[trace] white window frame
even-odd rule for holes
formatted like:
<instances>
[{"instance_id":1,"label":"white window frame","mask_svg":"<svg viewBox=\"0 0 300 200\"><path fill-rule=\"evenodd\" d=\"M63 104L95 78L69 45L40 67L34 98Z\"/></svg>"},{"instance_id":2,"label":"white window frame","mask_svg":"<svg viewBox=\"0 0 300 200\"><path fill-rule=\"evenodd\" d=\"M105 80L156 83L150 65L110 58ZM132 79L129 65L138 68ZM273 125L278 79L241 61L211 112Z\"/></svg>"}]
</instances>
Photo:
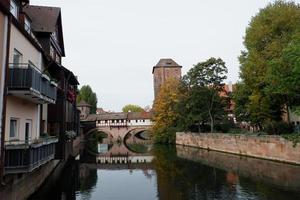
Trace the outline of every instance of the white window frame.
<instances>
[{"instance_id":1,"label":"white window frame","mask_svg":"<svg viewBox=\"0 0 300 200\"><path fill-rule=\"evenodd\" d=\"M12 139L18 139L19 133L19 121L21 121L17 118L12 117L11 116L10 121L9 125L10 123L9 130L9 138ZM16 121L16 130L15 135L13 138L11 135L11 121L14 120Z\"/></svg>"},{"instance_id":2,"label":"white window frame","mask_svg":"<svg viewBox=\"0 0 300 200\"><path fill-rule=\"evenodd\" d=\"M30 35L31 33L31 24L30 20L26 17L25 18L24 24L24 28Z\"/></svg>"},{"instance_id":3,"label":"white window frame","mask_svg":"<svg viewBox=\"0 0 300 200\"><path fill-rule=\"evenodd\" d=\"M22 63L23 58L23 54L19 51L16 49L14 49L13 56L13 62L14 64L18 64ZM15 55L18 55L19 57L19 61L17 62L15 62Z\"/></svg>"},{"instance_id":4,"label":"white window frame","mask_svg":"<svg viewBox=\"0 0 300 200\"><path fill-rule=\"evenodd\" d=\"M17 19L18 19L19 13L19 6L15 0L11 0L10 3L10 11L13 16Z\"/></svg>"},{"instance_id":5,"label":"white window frame","mask_svg":"<svg viewBox=\"0 0 300 200\"><path fill-rule=\"evenodd\" d=\"M32 119L26 119L25 122L25 130L24 135L26 138L26 124L28 123L29 124L29 128L28 141L30 141L32 137Z\"/></svg>"}]
</instances>

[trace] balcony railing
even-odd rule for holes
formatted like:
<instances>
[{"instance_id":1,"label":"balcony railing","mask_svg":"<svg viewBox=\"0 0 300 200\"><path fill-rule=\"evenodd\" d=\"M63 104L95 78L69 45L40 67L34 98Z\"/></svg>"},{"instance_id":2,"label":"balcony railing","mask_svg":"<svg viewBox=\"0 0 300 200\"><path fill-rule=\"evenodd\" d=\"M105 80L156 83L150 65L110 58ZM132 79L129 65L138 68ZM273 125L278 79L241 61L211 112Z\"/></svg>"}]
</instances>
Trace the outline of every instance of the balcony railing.
<instances>
[{"instance_id":1,"label":"balcony railing","mask_svg":"<svg viewBox=\"0 0 300 200\"><path fill-rule=\"evenodd\" d=\"M55 83L51 81L49 77L45 74L41 73L39 69L29 64L10 64L10 75L9 79L8 88L9 93L39 104L44 103L55 103L57 96L57 88Z\"/></svg>"},{"instance_id":2,"label":"balcony railing","mask_svg":"<svg viewBox=\"0 0 300 200\"><path fill-rule=\"evenodd\" d=\"M10 141L5 143L5 174L26 173L31 172L35 169L53 159L55 155L55 146L58 141L57 137L51 137L47 138L41 139L34 141Z\"/></svg>"}]
</instances>

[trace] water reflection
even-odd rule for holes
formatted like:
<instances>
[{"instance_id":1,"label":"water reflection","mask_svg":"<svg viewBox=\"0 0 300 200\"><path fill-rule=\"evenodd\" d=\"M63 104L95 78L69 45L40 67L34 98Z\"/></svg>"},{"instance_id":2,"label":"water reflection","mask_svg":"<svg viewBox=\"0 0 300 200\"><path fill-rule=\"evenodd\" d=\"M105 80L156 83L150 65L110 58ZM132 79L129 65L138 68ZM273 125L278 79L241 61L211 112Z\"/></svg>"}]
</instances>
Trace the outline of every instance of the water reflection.
<instances>
[{"instance_id":1,"label":"water reflection","mask_svg":"<svg viewBox=\"0 0 300 200\"><path fill-rule=\"evenodd\" d=\"M202 150L188 147L176 146L149 146L147 143L145 149L151 150L144 153L138 153L127 148L128 144L112 145L109 151L94 155L87 161L82 158L80 162L75 162L67 168L66 173L50 191L42 189L33 199L75 199L94 200L98 199L147 200L159 199L160 200L183 200L187 199L191 200L208 199L270 199L275 200L300 199L300 167L263 160L243 157L211 151ZM97 159L107 157L114 158L120 156L124 156L124 154L128 157L140 156L151 157L151 160L144 162L131 162L97 163Z\"/></svg>"}]
</instances>

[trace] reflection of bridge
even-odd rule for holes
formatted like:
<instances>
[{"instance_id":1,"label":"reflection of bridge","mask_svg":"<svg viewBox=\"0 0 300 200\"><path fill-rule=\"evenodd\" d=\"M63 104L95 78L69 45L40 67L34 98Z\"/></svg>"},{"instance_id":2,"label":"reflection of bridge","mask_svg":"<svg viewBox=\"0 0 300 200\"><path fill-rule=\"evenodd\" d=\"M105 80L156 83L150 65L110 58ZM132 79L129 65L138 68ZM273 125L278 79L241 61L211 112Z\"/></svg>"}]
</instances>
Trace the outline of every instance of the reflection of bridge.
<instances>
[{"instance_id":1,"label":"reflection of bridge","mask_svg":"<svg viewBox=\"0 0 300 200\"><path fill-rule=\"evenodd\" d=\"M112 146L105 152L99 153L98 156L115 156L119 155L126 156L136 156L141 155L141 153L144 155L147 154L148 156L147 152L149 152L152 146L151 144L142 144L140 145L144 145L146 149L146 152L142 152L137 152L130 148L129 146L133 144L139 144L137 143L130 143L126 144L122 143L124 144L112 144Z\"/></svg>"},{"instance_id":2,"label":"reflection of bridge","mask_svg":"<svg viewBox=\"0 0 300 200\"><path fill-rule=\"evenodd\" d=\"M85 134L88 134L95 131L100 131L106 133L111 141L114 141L119 139L124 140L124 139L128 134L135 135L143 131L149 130L152 126L152 123L150 119L151 117L151 113L147 112L141 112L139 113L114 113L94 114L90 115L83 121L95 122L95 128L91 130L90 130Z\"/></svg>"},{"instance_id":3,"label":"reflection of bridge","mask_svg":"<svg viewBox=\"0 0 300 200\"><path fill-rule=\"evenodd\" d=\"M154 157L149 155L132 156L128 156L121 155L117 156L100 156L96 157L96 163L99 164L124 164L131 163L129 164L138 163L151 163Z\"/></svg>"},{"instance_id":4,"label":"reflection of bridge","mask_svg":"<svg viewBox=\"0 0 300 200\"><path fill-rule=\"evenodd\" d=\"M128 164L130 163L125 164L121 164L107 165L103 165L87 163L81 163L81 168L96 169L116 170L125 169L129 169L133 170L134 169L138 169L145 170L154 169L154 167L152 163L134 163Z\"/></svg>"}]
</instances>

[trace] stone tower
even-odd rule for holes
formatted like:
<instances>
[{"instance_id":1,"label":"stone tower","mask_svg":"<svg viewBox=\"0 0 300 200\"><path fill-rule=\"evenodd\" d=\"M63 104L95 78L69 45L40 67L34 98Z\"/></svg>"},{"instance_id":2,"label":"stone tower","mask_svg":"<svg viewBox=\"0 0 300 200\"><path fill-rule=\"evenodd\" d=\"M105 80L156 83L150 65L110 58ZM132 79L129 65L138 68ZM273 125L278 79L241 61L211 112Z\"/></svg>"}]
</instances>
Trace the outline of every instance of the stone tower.
<instances>
[{"instance_id":1,"label":"stone tower","mask_svg":"<svg viewBox=\"0 0 300 200\"><path fill-rule=\"evenodd\" d=\"M174 60L170 59L160 59L156 66L154 66L152 71L154 83L154 97L156 98L160 89L160 87L166 80L170 78L174 78L179 80L181 77L181 70L182 66L178 65Z\"/></svg>"},{"instance_id":2,"label":"stone tower","mask_svg":"<svg viewBox=\"0 0 300 200\"><path fill-rule=\"evenodd\" d=\"M90 111L91 105L86 102L83 100L81 100L77 105L77 109L80 110L80 120L83 120L87 118L90 113Z\"/></svg>"}]
</instances>

